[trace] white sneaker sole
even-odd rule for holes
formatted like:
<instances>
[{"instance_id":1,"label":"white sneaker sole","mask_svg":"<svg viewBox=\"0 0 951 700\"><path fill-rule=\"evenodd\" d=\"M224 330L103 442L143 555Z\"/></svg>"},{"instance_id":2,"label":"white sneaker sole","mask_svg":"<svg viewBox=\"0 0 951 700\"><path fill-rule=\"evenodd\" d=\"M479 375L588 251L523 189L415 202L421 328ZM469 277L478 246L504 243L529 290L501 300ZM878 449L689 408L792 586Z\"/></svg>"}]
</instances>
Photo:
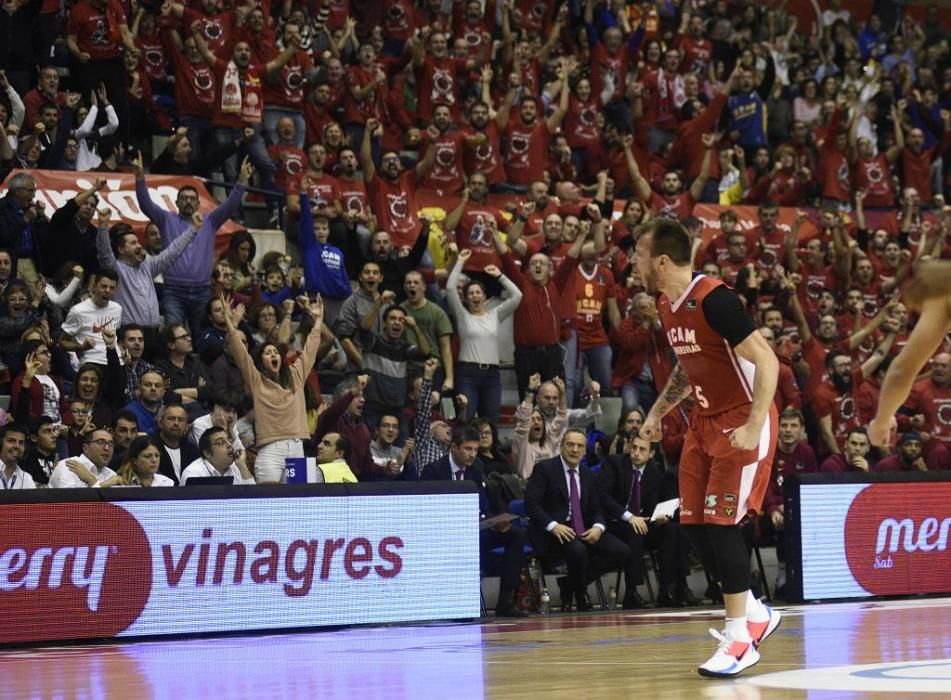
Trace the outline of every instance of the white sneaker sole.
<instances>
[{"instance_id":1,"label":"white sneaker sole","mask_svg":"<svg viewBox=\"0 0 951 700\"><path fill-rule=\"evenodd\" d=\"M760 660L760 655L754 646L751 646L749 650L744 656L742 660L738 661L732 666L721 671L716 671L705 668L701 665L697 670L700 676L714 678L727 678L732 677L753 666Z\"/></svg>"}]
</instances>

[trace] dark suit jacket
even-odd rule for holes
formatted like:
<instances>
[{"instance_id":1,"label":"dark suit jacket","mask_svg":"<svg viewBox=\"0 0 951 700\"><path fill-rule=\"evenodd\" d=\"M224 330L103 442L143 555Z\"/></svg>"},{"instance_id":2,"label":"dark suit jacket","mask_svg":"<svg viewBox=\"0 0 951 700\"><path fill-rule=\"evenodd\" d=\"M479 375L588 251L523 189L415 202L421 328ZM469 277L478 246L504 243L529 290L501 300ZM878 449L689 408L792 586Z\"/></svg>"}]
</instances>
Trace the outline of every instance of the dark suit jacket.
<instances>
[{"instance_id":1,"label":"dark suit jacket","mask_svg":"<svg viewBox=\"0 0 951 700\"><path fill-rule=\"evenodd\" d=\"M186 438L182 439L180 443L181 469L183 470L192 462L201 456L200 451ZM160 460L159 473L173 480L176 486L179 485L179 480L175 473L171 458L164 446L160 451ZM156 439L164 445L159 433L155 433Z\"/></svg>"},{"instance_id":2,"label":"dark suit jacket","mask_svg":"<svg viewBox=\"0 0 951 700\"><path fill-rule=\"evenodd\" d=\"M625 454L609 456L602 464L597 480L602 506L609 520L619 520L627 507L632 485L633 471L630 455ZM670 489L666 487L664 475L650 460L644 469L640 485L640 511L633 514L650 519L658 502L677 496L669 493Z\"/></svg>"},{"instance_id":3,"label":"dark suit jacket","mask_svg":"<svg viewBox=\"0 0 951 700\"><path fill-rule=\"evenodd\" d=\"M419 478L422 481L454 481L448 454L425 466ZM477 461L465 470L464 480L475 482L479 488L479 496L480 516L491 516L489 500L486 493L484 477Z\"/></svg>"},{"instance_id":4,"label":"dark suit jacket","mask_svg":"<svg viewBox=\"0 0 951 700\"><path fill-rule=\"evenodd\" d=\"M525 505L531 527L543 530L550 522L567 523L569 514L569 491L561 456L536 462L526 488ZM579 479L582 514L586 528L590 528L596 523L607 524L602 510L596 481L593 473L585 467L579 467Z\"/></svg>"}]
</instances>

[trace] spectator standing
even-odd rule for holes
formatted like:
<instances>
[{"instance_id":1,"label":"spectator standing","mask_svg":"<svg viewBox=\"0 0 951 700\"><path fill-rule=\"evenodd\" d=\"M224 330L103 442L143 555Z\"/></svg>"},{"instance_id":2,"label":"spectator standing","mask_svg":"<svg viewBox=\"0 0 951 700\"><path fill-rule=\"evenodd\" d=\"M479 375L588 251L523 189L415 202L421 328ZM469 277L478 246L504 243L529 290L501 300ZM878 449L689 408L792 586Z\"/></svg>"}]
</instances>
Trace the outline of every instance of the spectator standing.
<instances>
[{"instance_id":1,"label":"spectator standing","mask_svg":"<svg viewBox=\"0 0 951 700\"><path fill-rule=\"evenodd\" d=\"M451 347L453 328L448 316L440 306L427 299L425 295L426 287L422 273L416 270L411 270L405 275L403 288L407 299L400 305L408 317L414 318L414 325L408 326L409 341L418 346L421 346L420 336L425 334L429 349L429 357L439 361L442 378L441 386L435 379L442 392L451 392L455 386L453 359Z\"/></svg>"},{"instance_id":2,"label":"spectator standing","mask_svg":"<svg viewBox=\"0 0 951 700\"><path fill-rule=\"evenodd\" d=\"M458 257L447 283L447 298L450 309L455 317L460 341L460 350L454 375L456 379L456 390L466 395L470 410L473 414L497 421L500 413L501 395L500 364L498 341L500 323L512 315L522 299L522 291L495 266L488 266L484 271L497 279L510 297L491 310L486 307L487 300L484 286L477 281L469 281L463 289L464 303L460 297L458 283L466 262L471 255L471 251L463 250L458 252Z\"/></svg>"},{"instance_id":3,"label":"spectator standing","mask_svg":"<svg viewBox=\"0 0 951 700\"><path fill-rule=\"evenodd\" d=\"M114 340L116 329L121 325L122 307L112 299L118 283L118 274L112 270L101 270L93 277L94 283L90 298L72 307L61 329L60 345L66 350L79 353L84 363L107 364L106 345L103 335L104 330L110 331Z\"/></svg>"},{"instance_id":4,"label":"spectator standing","mask_svg":"<svg viewBox=\"0 0 951 700\"><path fill-rule=\"evenodd\" d=\"M522 401L516 409L516 424L512 441L512 451L513 465L517 474L526 479L530 478L535 464L542 460L554 457L558 452L562 438L568 426L568 414L565 382L559 377L555 377L550 384L557 390L558 405L552 417L548 419L539 407L534 407L535 394L542 386L540 374L536 373L529 378L527 388Z\"/></svg>"}]
</instances>

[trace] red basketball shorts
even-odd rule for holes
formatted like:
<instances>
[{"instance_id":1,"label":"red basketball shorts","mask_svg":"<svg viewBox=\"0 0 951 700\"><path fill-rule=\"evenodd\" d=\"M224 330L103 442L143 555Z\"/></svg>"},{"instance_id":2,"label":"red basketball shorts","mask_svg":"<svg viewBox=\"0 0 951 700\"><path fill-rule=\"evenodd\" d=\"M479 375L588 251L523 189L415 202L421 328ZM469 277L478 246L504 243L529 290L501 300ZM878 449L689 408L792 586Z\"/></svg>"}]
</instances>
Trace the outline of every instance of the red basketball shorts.
<instances>
[{"instance_id":1,"label":"red basketball shorts","mask_svg":"<svg viewBox=\"0 0 951 700\"><path fill-rule=\"evenodd\" d=\"M760 512L769 481L777 440L778 416L774 403L770 408L769 415L763 426L758 445L751 450L741 451L730 445L730 433L745 424L752 404L746 404L713 416L692 415L681 457L679 469L679 486L681 501L681 524L696 524L736 525L747 515Z\"/></svg>"}]
</instances>

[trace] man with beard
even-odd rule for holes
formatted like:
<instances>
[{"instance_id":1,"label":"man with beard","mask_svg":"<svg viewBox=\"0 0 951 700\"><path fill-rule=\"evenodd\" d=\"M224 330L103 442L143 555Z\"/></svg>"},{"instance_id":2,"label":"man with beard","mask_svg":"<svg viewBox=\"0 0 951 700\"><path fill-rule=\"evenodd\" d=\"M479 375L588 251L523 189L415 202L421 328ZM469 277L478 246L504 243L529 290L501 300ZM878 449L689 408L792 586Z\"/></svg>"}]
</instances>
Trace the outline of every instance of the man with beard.
<instances>
[{"instance_id":1,"label":"man with beard","mask_svg":"<svg viewBox=\"0 0 951 700\"><path fill-rule=\"evenodd\" d=\"M694 545L704 566L721 585L725 604L725 632L713 634L718 641L717 651L697 669L702 676L732 677L760 660L757 649L780 623L781 616L757 600L750 591L750 552L744 539L743 522L762 508L775 449L778 418L773 401L778 377L778 360L744 308L736 292L722 282L691 272L692 241L682 225L665 217L652 220L635 245L635 267L649 293L661 293L657 309L678 363L642 425L639 435L653 443L662 439L662 419L691 394L695 401L679 464L682 529Z\"/></svg>"},{"instance_id":2,"label":"man with beard","mask_svg":"<svg viewBox=\"0 0 951 700\"><path fill-rule=\"evenodd\" d=\"M160 412L158 418L158 430L156 435L162 446L160 457L159 473L171 479L177 486L183 477L182 471L195 460L201 457L198 449L185 439L188 432L188 417L185 408L177 404L167 404Z\"/></svg>"},{"instance_id":3,"label":"man with beard","mask_svg":"<svg viewBox=\"0 0 951 700\"><path fill-rule=\"evenodd\" d=\"M121 466L126 456L126 452L132 442L140 433L138 417L131 410L121 409L114 415L112 423L112 431L114 442L113 457L109 464L109 468L118 473ZM150 428L153 430L158 426L154 425Z\"/></svg>"},{"instance_id":4,"label":"man with beard","mask_svg":"<svg viewBox=\"0 0 951 700\"><path fill-rule=\"evenodd\" d=\"M36 485L30 473L22 469L19 462L24 459L27 437L27 428L14 423L0 427L0 486L4 490L36 489Z\"/></svg>"},{"instance_id":5,"label":"man with beard","mask_svg":"<svg viewBox=\"0 0 951 700\"><path fill-rule=\"evenodd\" d=\"M917 431L925 444L925 450L928 455L936 451L947 452L951 444L951 427L945 417L945 413L951 403L951 354L941 351L931 360L931 376L915 383L908 398L904 403L898 414L898 429L911 429Z\"/></svg>"},{"instance_id":6,"label":"man with beard","mask_svg":"<svg viewBox=\"0 0 951 700\"><path fill-rule=\"evenodd\" d=\"M125 324L117 330L117 336L126 377L126 388L125 397L127 402L133 401L136 397L140 379L143 374L152 369L152 364L142 359L146 348L146 340L142 327L135 324ZM149 349L153 354L157 349L158 333L148 340L151 345Z\"/></svg>"},{"instance_id":7,"label":"man with beard","mask_svg":"<svg viewBox=\"0 0 951 700\"><path fill-rule=\"evenodd\" d=\"M435 144L431 140L423 156L412 171L404 171L399 152L389 150L381 155L379 174L373 160L371 150L371 135L382 133L382 126L379 120L371 119L366 122L360 153L360 161L371 207L377 222L378 229L389 233L396 248L413 245L418 238L420 225L417 213L419 209L416 199L416 191L420 182L432 168L435 161L436 151ZM435 127L430 127L430 131L436 131ZM439 136L430 134L434 139Z\"/></svg>"},{"instance_id":8,"label":"man with beard","mask_svg":"<svg viewBox=\"0 0 951 700\"><path fill-rule=\"evenodd\" d=\"M96 228L92 221L99 200L98 194L106 185L106 179L97 178L89 189L79 193L54 212L45 231L41 231L40 247L42 252L38 259L40 270L47 278L51 278L67 261L73 261L81 265L86 273L95 273L99 268L96 252Z\"/></svg>"},{"instance_id":9,"label":"man with beard","mask_svg":"<svg viewBox=\"0 0 951 700\"><path fill-rule=\"evenodd\" d=\"M844 446L844 452L830 455L821 463L820 472L829 473L869 473L870 467L867 456L871 446L865 427L853 427L848 431Z\"/></svg>"},{"instance_id":10,"label":"man with beard","mask_svg":"<svg viewBox=\"0 0 951 700\"><path fill-rule=\"evenodd\" d=\"M421 152L426 152L431 142L436 152L433 166L418 185L422 188L435 190L441 195L457 195L462 192L464 183L464 170L463 165L464 147L477 148L485 143L487 139L486 134L467 134L456 127L452 120L451 111L447 105L437 105L433 112L432 126L422 133L419 147Z\"/></svg>"},{"instance_id":11,"label":"man with beard","mask_svg":"<svg viewBox=\"0 0 951 700\"><path fill-rule=\"evenodd\" d=\"M490 187L494 188L505 180L505 171L502 164L501 145L501 134L507 127L519 83L517 76L510 76L509 87L497 112L493 112L491 99L491 85L493 73L487 65L482 70L481 76L482 86L482 101L475 101L469 108L468 128L465 133L471 136L483 136L484 140L476 146L470 146L467 140L464 154L464 168L467 173L481 173L486 177Z\"/></svg>"},{"instance_id":12,"label":"man with beard","mask_svg":"<svg viewBox=\"0 0 951 700\"><path fill-rule=\"evenodd\" d=\"M522 290L523 298L515 313L513 326L515 347L514 356L517 387L520 399L525 397L530 375L538 373L554 393L554 403L550 404L551 416L558 403L558 390L548 382L564 372L561 344L561 302L573 272L577 268L585 238L579 235L568 250L564 261L555 270L549 257L543 253L536 253L529 258L527 269L520 269L514 256L497 232L493 238L501 259L503 272Z\"/></svg>"},{"instance_id":13,"label":"man with beard","mask_svg":"<svg viewBox=\"0 0 951 700\"><path fill-rule=\"evenodd\" d=\"M951 454L946 450L933 450L930 455L924 453L922 436L916 432L908 432L901 435L897 444L897 454L885 457L872 467L872 471L876 472L895 471L948 471L951 467Z\"/></svg>"},{"instance_id":14,"label":"man with beard","mask_svg":"<svg viewBox=\"0 0 951 700\"><path fill-rule=\"evenodd\" d=\"M560 99L552 114L543 120L539 119L539 106L537 98L530 95L524 96L520 104L518 118L508 124L505 132L508 144L503 160L507 182L524 188L537 179L546 171L548 163L549 145L551 137L558 129L568 109L570 93L568 82L568 71L566 62L563 58L559 65L557 74L560 85Z\"/></svg>"},{"instance_id":15,"label":"man with beard","mask_svg":"<svg viewBox=\"0 0 951 700\"><path fill-rule=\"evenodd\" d=\"M716 134L708 133L701 136L704 149L700 171L687 191L683 191L683 185L679 172L669 169L664 175L660 194L653 191L649 183L641 174L640 169L632 151L634 137L626 134L623 138L624 149L631 181L635 191L640 199L654 209L657 215L682 220L691 215L694 206L700 198L709 175L716 141Z\"/></svg>"},{"instance_id":16,"label":"man with beard","mask_svg":"<svg viewBox=\"0 0 951 700\"><path fill-rule=\"evenodd\" d=\"M839 350L832 351L827 355L825 364L829 379L818 386L811 404L819 423L819 433L820 437L819 452L834 455L840 453L848 437L850 430L859 426L859 419L855 401L855 393L863 382L870 377L889 352L895 336L889 333L866 361L857 368L849 353Z\"/></svg>"}]
</instances>

